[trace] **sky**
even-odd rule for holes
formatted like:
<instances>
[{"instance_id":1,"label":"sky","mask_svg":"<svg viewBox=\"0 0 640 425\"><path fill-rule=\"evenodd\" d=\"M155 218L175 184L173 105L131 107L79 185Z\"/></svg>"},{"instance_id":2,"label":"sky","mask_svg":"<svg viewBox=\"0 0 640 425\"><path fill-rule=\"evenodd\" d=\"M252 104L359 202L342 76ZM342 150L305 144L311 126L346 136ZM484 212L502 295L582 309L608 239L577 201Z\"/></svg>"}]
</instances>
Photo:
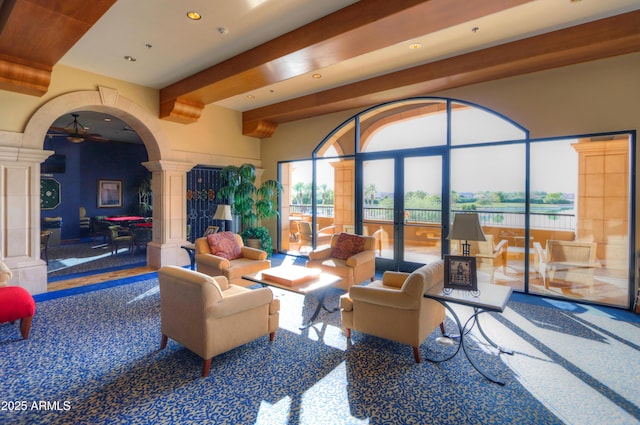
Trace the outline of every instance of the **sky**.
<instances>
[{"instance_id":1,"label":"sky","mask_svg":"<svg viewBox=\"0 0 640 425\"><path fill-rule=\"evenodd\" d=\"M458 192L498 191L509 192L523 192L525 187L524 144L478 148L458 149L451 150L453 168L451 179L452 189ZM576 139L565 139L549 142L532 143L531 151L531 191L575 193L577 189L578 169L578 156L570 144L577 143ZM431 194L439 194L441 187L441 161L439 156L407 158L405 164L405 190L409 192L421 190ZM364 187L374 184L379 192L393 193L393 159L365 161ZM311 161L300 161L295 163L293 180L297 182L312 183ZM318 161L318 184L333 188L333 168L328 161Z\"/></svg>"},{"instance_id":2,"label":"sky","mask_svg":"<svg viewBox=\"0 0 640 425\"><path fill-rule=\"evenodd\" d=\"M453 190L460 192L497 191L510 192L525 192L525 149L524 144L452 150L452 166L451 185ZM578 155L570 145L578 141L572 139L549 142L533 143L531 151L531 189L535 191L573 193L577 191L578 167ZM441 189L441 172L440 157L421 157L407 159L405 183L405 190L409 192L421 190L431 194L439 193ZM380 192L393 192L392 160L368 161L365 165L365 187L373 183Z\"/></svg>"}]
</instances>

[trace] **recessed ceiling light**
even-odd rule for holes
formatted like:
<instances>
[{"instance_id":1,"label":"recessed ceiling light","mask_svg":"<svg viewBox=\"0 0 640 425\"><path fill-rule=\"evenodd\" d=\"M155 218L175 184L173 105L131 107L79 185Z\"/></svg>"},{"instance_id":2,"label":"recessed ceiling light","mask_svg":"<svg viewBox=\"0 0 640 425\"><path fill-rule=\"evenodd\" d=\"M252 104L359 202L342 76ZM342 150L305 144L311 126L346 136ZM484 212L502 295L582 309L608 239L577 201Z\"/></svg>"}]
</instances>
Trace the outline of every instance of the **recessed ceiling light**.
<instances>
[{"instance_id":1,"label":"recessed ceiling light","mask_svg":"<svg viewBox=\"0 0 640 425\"><path fill-rule=\"evenodd\" d=\"M223 27L218 27L217 30L221 35L225 35L229 32L227 28Z\"/></svg>"},{"instance_id":2,"label":"recessed ceiling light","mask_svg":"<svg viewBox=\"0 0 640 425\"><path fill-rule=\"evenodd\" d=\"M472 30L473 33L477 33L479 31L479 27L475 26L477 27L473 27Z\"/></svg>"},{"instance_id":3,"label":"recessed ceiling light","mask_svg":"<svg viewBox=\"0 0 640 425\"><path fill-rule=\"evenodd\" d=\"M124 59L131 62L135 62L136 60L136 58L132 56L128 55L123 57L125 58Z\"/></svg>"},{"instance_id":4,"label":"recessed ceiling light","mask_svg":"<svg viewBox=\"0 0 640 425\"><path fill-rule=\"evenodd\" d=\"M201 19L202 18L201 14L195 11L190 11L186 14L189 19L196 21Z\"/></svg>"},{"instance_id":5,"label":"recessed ceiling light","mask_svg":"<svg viewBox=\"0 0 640 425\"><path fill-rule=\"evenodd\" d=\"M420 43L411 43L409 46L410 49L420 49L422 46L422 44Z\"/></svg>"},{"instance_id":6,"label":"recessed ceiling light","mask_svg":"<svg viewBox=\"0 0 640 425\"><path fill-rule=\"evenodd\" d=\"M319 79L322 78L322 75L318 73L316 73L311 76L315 79Z\"/></svg>"},{"instance_id":7,"label":"recessed ceiling light","mask_svg":"<svg viewBox=\"0 0 640 425\"><path fill-rule=\"evenodd\" d=\"M111 122L111 119L107 117L108 118L104 118L104 121L107 122Z\"/></svg>"},{"instance_id":8,"label":"recessed ceiling light","mask_svg":"<svg viewBox=\"0 0 640 425\"><path fill-rule=\"evenodd\" d=\"M247 95L246 98L249 99L253 99L256 97L253 95Z\"/></svg>"}]
</instances>

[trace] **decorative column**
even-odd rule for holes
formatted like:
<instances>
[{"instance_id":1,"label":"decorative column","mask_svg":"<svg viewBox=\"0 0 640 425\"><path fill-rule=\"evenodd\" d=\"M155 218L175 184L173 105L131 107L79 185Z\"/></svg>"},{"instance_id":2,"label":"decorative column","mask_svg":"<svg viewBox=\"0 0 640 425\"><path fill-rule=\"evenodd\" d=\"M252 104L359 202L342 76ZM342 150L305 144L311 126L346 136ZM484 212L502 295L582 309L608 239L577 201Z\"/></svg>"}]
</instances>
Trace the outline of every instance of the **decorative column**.
<instances>
[{"instance_id":1,"label":"decorative column","mask_svg":"<svg viewBox=\"0 0 640 425\"><path fill-rule=\"evenodd\" d=\"M40 257L40 163L55 152L15 147L0 146L0 217L4 218L0 222L0 259L13 271L13 277L9 284L23 287L33 294L47 292L47 265Z\"/></svg>"},{"instance_id":2,"label":"decorative column","mask_svg":"<svg viewBox=\"0 0 640 425\"><path fill-rule=\"evenodd\" d=\"M580 142L572 145L579 156L579 173L576 240L592 240L598 244L597 257L603 266L608 268L610 272L617 272L625 276L628 267L629 191L629 141L626 137L624 140L596 141L581 138Z\"/></svg>"},{"instance_id":3,"label":"decorative column","mask_svg":"<svg viewBox=\"0 0 640 425\"><path fill-rule=\"evenodd\" d=\"M355 179L355 161L350 159L330 163L334 168L334 223L338 231L342 231L345 224L350 225L354 225L355 215L355 195L354 191Z\"/></svg>"},{"instance_id":4,"label":"decorative column","mask_svg":"<svg viewBox=\"0 0 640 425\"><path fill-rule=\"evenodd\" d=\"M187 252L179 247L187 243L186 222L187 215L186 202L186 174L197 164L177 161L161 160L142 163L152 174L151 186L152 190L153 220L153 240L149 244L147 250L147 265L158 268L164 265L178 265L182 266L190 264Z\"/></svg>"}]
</instances>

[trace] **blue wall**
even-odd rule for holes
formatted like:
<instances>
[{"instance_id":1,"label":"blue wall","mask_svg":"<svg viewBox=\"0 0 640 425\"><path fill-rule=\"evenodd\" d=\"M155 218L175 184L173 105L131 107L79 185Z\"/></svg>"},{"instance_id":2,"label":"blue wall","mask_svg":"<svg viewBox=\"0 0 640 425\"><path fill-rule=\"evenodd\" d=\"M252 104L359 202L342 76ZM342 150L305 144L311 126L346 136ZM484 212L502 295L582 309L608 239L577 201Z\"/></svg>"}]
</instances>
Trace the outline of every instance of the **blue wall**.
<instances>
[{"instance_id":1,"label":"blue wall","mask_svg":"<svg viewBox=\"0 0 640 425\"><path fill-rule=\"evenodd\" d=\"M79 219L79 208L84 207L90 217L98 215L106 216L126 214L139 215L138 207L137 188L142 179L150 178L151 173L140 164L148 160L146 148L142 145L113 142L97 142L87 141L77 144L73 144L63 137L55 137L50 141L46 140L45 149L54 151L58 154L66 155L66 169L64 173L43 174L43 176L51 176L60 183L61 203L54 209L41 211L41 219L45 217L63 217L61 240L71 240L80 238ZM98 180L122 180L122 208L97 208L97 192Z\"/></svg>"}]
</instances>

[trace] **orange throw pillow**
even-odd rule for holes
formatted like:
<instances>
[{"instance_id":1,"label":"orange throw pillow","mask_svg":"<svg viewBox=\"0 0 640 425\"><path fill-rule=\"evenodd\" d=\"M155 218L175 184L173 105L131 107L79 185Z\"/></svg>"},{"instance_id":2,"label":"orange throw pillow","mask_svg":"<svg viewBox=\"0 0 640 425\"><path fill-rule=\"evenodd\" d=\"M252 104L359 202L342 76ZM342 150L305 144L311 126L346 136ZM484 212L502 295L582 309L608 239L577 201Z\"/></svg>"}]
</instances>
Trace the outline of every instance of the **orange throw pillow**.
<instances>
[{"instance_id":1,"label":"orange throw pillow","mask_svg":"<svg viewBox=\"0 0 640 425\"><path fill-rule=\"evenodd\" d=\"M356 235L344 233L341 233L338 237L336 244L332 249L331 256L339 259L346 260L350 257L360 252L364 251L364 246L365 240L363 237Z\"/></svg>"},{"instance_id":2,"label":"orange throw pillow","mask_svg":"<svg viewBox=\"0 0 640 425\"><path fill-rule=\"evenodd\" d=\"M229 260L233 260L242 257L242 252L241 248L232 232L227 231L225 232L215 233L207 236L207 239L211 254L225 258Z\"/></svg>"}]
</instances>

